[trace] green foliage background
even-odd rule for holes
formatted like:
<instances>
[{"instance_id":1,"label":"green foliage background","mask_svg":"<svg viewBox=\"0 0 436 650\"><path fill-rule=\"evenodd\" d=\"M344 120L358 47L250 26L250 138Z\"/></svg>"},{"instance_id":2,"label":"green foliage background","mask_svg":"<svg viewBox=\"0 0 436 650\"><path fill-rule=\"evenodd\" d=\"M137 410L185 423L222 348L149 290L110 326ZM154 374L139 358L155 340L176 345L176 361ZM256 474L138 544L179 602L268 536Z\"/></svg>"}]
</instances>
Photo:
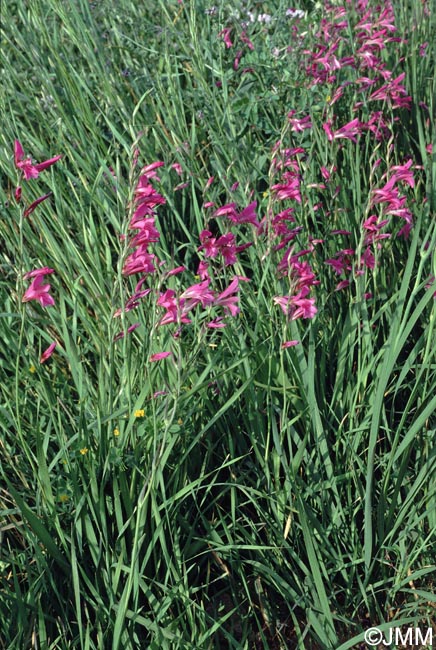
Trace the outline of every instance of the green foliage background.
<instances>
[{"instance_id":1,"label":"green foliage background","mask_svg":"<svg viewBox=\"0 0 436 650\"><path fill-rule=\"evenodd\" d=\"M353 119L354 89L327 109L331 87L309 85L301 61L324 15L324 4L300 3L307 15L299 25L307 40L298 47L283 2L251 3L250 10L273 16L270 26L257 22L248 27L255 50L245 50L241 67L254 69L247 75L233 69L234 51L226 49L217 33L230 24L237 34L247 5L219 3L214 10L202 1L144 3L36 0L2 3L0 178L1 223L0 404L0 648L149 648L153 650L202 648L320 648L340 650L359 646L368 626L429 625L433 622L436 508L434 283L435 207L436 161L426 148L433 138L435 82L431 48L435 40L434 16L425 16L423 2L399 3L395 5L397 30L407 40L385 49L385 63L398 74L404 69L413 109L396 113L392 142L327 143L321 125L333 112L341 124ZM158 325L159 314L144 301L133 318L113 319L114 311L127 300L134 286L121 275L129 213L138 172L133 163L137 147L141 166L163 159L160 189L168 202L158 210L159 257L171 265L185 264L184 288L195 282L200 231L208 224L203 201L236 202L240 209L256 198L259 218L273 208L273 147L279 139L289 147L304 146L304 201L295 214L303 231L297 243L304 249L310 236L325 239L323 252L313 262L318 278L316 319L287 322L271 299L287 290L275 271L279 257L261 237L241 255L233 272L250 277L241 290L242 313L219 332L206 331L201 316L177 340ZM346 292L334 292L335 274L324 263L340 245L328 235L334 229L349 229L357 249L371 191L385 170L411 155L418 166L416 187L407 189L416 224L408 241L392 238L383 248L375 274L366 273ZM13 164L13 141L18 138L37 161L62 153L62 161L22 187L26 204L49 190L54 194L25 220L13 196L18 177ZM24 272L41 265L56 269L51 279L57 306L47 310L21 302ZM320 217L315 208L321 166L336 166L339 191L326 196ZM286 118L291 109L311 116L314 130L292 135ZM39 356L54 337L61 342L49 364L39 365ZM153 289L179 288L181 280L157 274ZM149 364L150 354L171 348L174 361ZM142 326L114 345L114 335L137 319ZM216 290L226 287L234 273L221 268ZM252 241L252 230L240 226L238 242ZM283 350L282 342L297 338L301 345ZM419 44L429 42L427 57L419 57ZM383 161L378 176L371 173L376 158ZM182 165L181 179L170 165Z\"/></svg>"}]
</instances>

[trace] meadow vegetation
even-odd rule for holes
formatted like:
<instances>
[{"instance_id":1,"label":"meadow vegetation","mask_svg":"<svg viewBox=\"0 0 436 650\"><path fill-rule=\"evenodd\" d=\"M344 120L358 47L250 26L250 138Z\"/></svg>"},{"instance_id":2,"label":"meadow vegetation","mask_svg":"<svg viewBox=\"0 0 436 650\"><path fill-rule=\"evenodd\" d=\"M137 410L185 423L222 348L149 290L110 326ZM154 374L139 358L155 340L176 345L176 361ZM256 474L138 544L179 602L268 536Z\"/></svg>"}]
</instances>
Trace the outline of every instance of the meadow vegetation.
<instances>
[{"instance_id":1,"label":"meadow vegetation","mask_svg":"<svg viewBox=\"0 0 436 650\"><path fill-rule=\"evenodd\" d=\"M367 627L434 626L436 550L436 371L435 305L436 286L435 23L430 1L333 0L329 2L242 1L162 0L158 2L13 0L1 4L0 263L0 396L0 649L163 650L360 649Z\"/></svg>"}]
</instances>

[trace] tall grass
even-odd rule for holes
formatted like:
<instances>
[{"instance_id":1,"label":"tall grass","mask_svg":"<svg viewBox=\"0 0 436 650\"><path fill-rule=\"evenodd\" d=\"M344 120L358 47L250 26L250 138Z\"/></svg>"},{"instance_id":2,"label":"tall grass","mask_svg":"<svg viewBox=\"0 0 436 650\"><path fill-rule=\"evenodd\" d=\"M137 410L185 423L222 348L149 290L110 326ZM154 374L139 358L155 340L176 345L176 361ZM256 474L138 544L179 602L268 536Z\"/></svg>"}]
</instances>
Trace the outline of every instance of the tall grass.
<instances>
[{"instance_id":1,"label":"tall grass","mask_svg":"<svg viewBox=\"0 0 436 650\"><path fill-rule=\"evenodd\" d=\"M434 626L436 498L435 417L435 162L433 153L435 20L426 1L379 7L374 2L303 3L292 10L282 2L205 5L199 1L144 3L35 0L31 3L10 2L2 7L2 131L0 138L1 266L0 545L0 648L167 649L360 648L367 628ZM141 187L161 198L145 213L160 235L149 242L155 271L127 274L134 248ZM32 279L25 273L47 266L52 307L27 298ZM36 164L60 154L63 158L27 181L13 153L16 139ZM200 289L201 262L208 264L209 285ZM202 296L189 308L188 286ZM42 363L43 352L56 340L54 352Z\"/></svg>"}]
</instances>

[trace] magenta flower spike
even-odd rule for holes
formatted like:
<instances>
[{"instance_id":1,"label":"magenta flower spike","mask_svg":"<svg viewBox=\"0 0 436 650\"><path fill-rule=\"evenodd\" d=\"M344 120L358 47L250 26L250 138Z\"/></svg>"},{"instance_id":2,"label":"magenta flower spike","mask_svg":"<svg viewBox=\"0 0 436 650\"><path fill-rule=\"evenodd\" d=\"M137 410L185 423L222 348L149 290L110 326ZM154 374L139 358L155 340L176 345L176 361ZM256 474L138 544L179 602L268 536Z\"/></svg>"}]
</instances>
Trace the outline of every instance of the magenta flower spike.
<instances>
[{"instance_id":1,"label":"magenta flower spike","mask_svg":"<svg viewBox=\"0 0 436 650\"><path fill-rule=\"evenodd\" d=\"M54 157L42 162L42 163L33 164L30 157L26 157L21 143L17 140L14 141L14 160L16 168L23 172L25 180L38 177L40 172L46 169L57 162L62 156L60 155Z\"/></svg>"}]
</instances>

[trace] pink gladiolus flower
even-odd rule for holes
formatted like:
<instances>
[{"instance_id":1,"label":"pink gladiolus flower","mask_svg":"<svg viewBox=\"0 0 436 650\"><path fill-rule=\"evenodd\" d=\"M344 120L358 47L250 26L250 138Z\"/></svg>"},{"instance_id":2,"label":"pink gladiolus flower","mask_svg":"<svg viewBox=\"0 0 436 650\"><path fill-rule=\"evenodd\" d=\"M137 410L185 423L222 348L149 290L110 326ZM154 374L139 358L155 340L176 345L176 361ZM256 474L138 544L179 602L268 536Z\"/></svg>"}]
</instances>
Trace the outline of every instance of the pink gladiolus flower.
<instances>
[{"instance_id":1,"label":"pink gladiolus flower","mask_svg":"<svg viewBox=\"0 0 436 650\"><path fill-rule=\"evenodd\" d=\"M324 180L328 181L330 180L331 174L329 170L326 167L322 166L321 169L321 173Z\"/></svg>"},{"instance_id":2,"label":"pink gladiolus flower","mask_svg":"<svg viewBox=\"0 0 436 650\"><path fill-rule=\"evenodd\" d=\"M217 209L214 214L215 217L226 216L227 216L232 219L233 218L237 218L236 204L235 203L231 203L223 206Z\"/></svg>"},{"instance_id":3,"label":"pink gladiolus flower","mask_svg":"<svg viewBox=\"0 0 436 650\"><path fill-rule=\"evenodd\" d=\"M236 263L237 259L236 254L235 238L233 233L227 233L219 238L216 242L216 245L223 257L225 266L228 266Z\"/></svg>"},{"instance_id":4,"label":"pink gladiolus flower","mask_svg":"<svg viewBox=\"0 0 436 650\"><path fill-rule=\"evenodd\" d=\"M136 209L131 220L131 224L134 225L137 220L142 219L145 215L152 216L154 213L154 208L158 205L167 203L166 202L165 198L158 193L145 176L142 176L139 181L135 194L135 199Z\"/></svg>"},{"instance_id":5,"label":"pink gladiolus flower","mask_svg":"<svg viewBox=\"0 0 436 650\"><path fill-rule=\"evenodd\" d=\"M137 307L140 303L139 301L144 297L148 295L151 291L151 289L146 289L141 291L137 291L126 301L124 309L120 308L115 311L113 317L119 317L123 312L126 313Z\"/></svg>"},{"instance_id":6,"label":"pink gladiolus flower","mask_svg":"<svg viewBox=\"0 0 436 650\"><path fill-rule=\"evenodd\" d=\"M235 277L231 282L229 286L217 297L214 304L217 306L221 306L225 308L225 310L230 312L232 316L235 316L240 310L237 304L239 300L239 295L231 295L239 291L239 278Z\"/></svg>"},{"instance_id":7,"label":"pink gladiolus flower","mask_svg":"<svg viewBox=\"0 0 436 650\"><path fill-rule=\"evenodd\" d=\"M288 316L289 314L290 296L275 296L273 299L274 304L278 305L282 310L285 315Z\"/></svg>"},{"instance_id":8,"label":"pink gladiolus flower","mask_svg":"<svg viewBox=\"0 0 436 650\"><path fill-rule=\"evenodd\" d=\"M349 139L356 143L356 136L361 133L361 124L357 118L346 124L335 132L331 131L332 122L329 120L323 124L323 128L327 135L328 140L331 141L338 139Z\"/></svg>"},{"instance_id":9,"label":"pink gladiolus flower","mask_svg":"<svg viewBox=\"0 0 436 650\"><path fill-rule=\"evenodd\" d=\"M383 202L387 202L397 207L401 207L401 202L399 198L399 193L398 188L395 187L395 178L393 175L388 182L381 188L373 190L372 204L375 204Z\"/></svg>"},{"instance_id":10,"label":"pink gladiolus flower","mask_svg":"<svg viewBox=\"0 0 436 650\"><path fill-rule=\"evenodd\" d=\"M367 90L369 88L376 82L375 80L368 77L359 77L359 78L355 80L355 83L360 85L361 87L358 89L361 91Z\"/></svg>"},{"instance_id":11,"label":"pink gladiolus flower","mask_svg":"<svg viewBox=\"0 0 436 650\"><path fill-rule=\"evenodd\" d=\"M30 278L33 278L42 275L46 275L54 273L54 269L47 267L41 267L43 268L36 269L32 271L25 273L23 277L26 280Z\"/></svg>"},{"instance_id":12,"label":"pink gladiolus flower","mask_svg":"<svg viewBox=\"0 0 436 650\"><path fill-rule=\"evenodd\" d=\"M338 291L344 289L348 287L350 283L349 280L343 280L337 284L335 290L336 291Z\"/></svg>"},{"instance_id":13,"label":"pink gladiolus flower","mask_svg":"<svg viewBox=\"0 0 436 650\"><path fill-rule=\"evenodd\" d=\"M287 341L286 340L283 344L282 342L281 348L284 349L295 346L299 344L299 341L297 340L291 340Z\"/></svg>"},{"instance_id":14,"label":"pink gladiolus flower","mask_svg":"<svg viewBox=\"0 0 436 650\"><path fill-rule=\"evenodd\" d=\"M191 323L191 320L183 313L181 313L181 309L174 290L168 289L162 294L160 296L157 301L157 305L167 310L163 317L159 320L159 325L164 325L172 323Z\"/></svg>"},{"instance_id":15,"label":"pink gladiolus flower","mask_svg":"<svg viewBox=\"0 0 436 650\"><path fill-rule=\"evenodd\" d=\"M328 103L330 107L331 106L334 105L342 96L344 92L344 88L346 84L347 86L349 82L346 82L337 88L334 93L332 97Z\"/></svg>"},{"instance_id":16,"label":"pink gladiolus flower","mask_svg":"<svg viewBox=\"0 0 436 650\"><path fill-rule=\"evenodd\" d=\"M161 294L157 301L158 305L166 309L177 309L176 295L174 290L168 289L162 294Z\"/></svg>"},{"instance_id":17,"label":"pink gladiolus flower","mask_svg":"<svg viewBox=\"0 0 436 650\"><path fill-rule=\"evenodd\" d=\"M317 309L315 305L315 299L311 298L299 297L305 295L301 291L297 296L292 299L292 304L296 307L295 311L291 314L291 320L295 320L298 318L313 318L317 312Z\"/></svg>"},{"instance_id":18,"label":"pink gladiolus flower","mask_svg":"<svg viewBox=\"0 0 436 650\"><path fill-rule=\"evenodd\" d=\"M171 165L171 168L175 170L178 175L181 176L183 175L183 170L181 165L179 164L181 163L175 163Z\"/></svg>"},{"instance_id":19,"label":"pink gladiolus flower","mask_svg":"<svg viewBox=\"0 0 436 650\"><path fill-rule=\"evenodd\" d=\"M377 232L385 225L390 221L386 219L380 222L378 220L378 216L373 214L369 217L363 222L363 227L370 232Z\"/></svg>"},{"instance_id":20,"label":"pink gladiolus flower","mask_svg":"<svg viewBox=\"0 0 436 650\"><path fill-rule=\"evenodd\" d=\"M369 98L369 100L384 100L388 101L392 109L404 107L410 110L411 102L411 97L407 96L407 92L404 86L399 83L404 80L405 76L404 72L394 79L390 79L392 73L388 72L388 83L372 93Z\"/></svg>"},{"instance_id":21,"label":"pink gladiolus flower","mask_svg":"<svg viewBox=\"0 0 436 650\"><path fill-rule=\"evenodd\" d=\"M129 229L139 230L139 233L131 240L130 245L132 247L138 247L142 245L148 246L149 244L157 242L160 238L160 234L155 226L155 221L154 217L149 217L144 219L135 221L132 220L129 226Z\"/></svg>"},{"instance_id":22,"label":"pink gladiolus flower","mask_svg":"<svg viewBox=\"0 0 436 650\"><path fill-rule=\"evenodd\" d=\"M40 172L57 162L62 156L60 155L56 156L41 163L33 164L30 157L25 158L25 154L21 144L18 140L15 140L14 145L14 161L17 168L23 172L25 180L38 177Z\"/></svg>"},{"instance_id":23,"label":"pink gladiolus flower","mask_svg":"<svg viewBox=\"0 0 436 650\"><path fill-rule=\"evenodd\" d=\"M375 267L375 258L370 248L368 247L367 247L364 252L362 256L362 260L365 266L370 269L374 269Z\"/></svg>"},{"instance_id":24,"label":"pink gladiolus flower","mask_svg":"<svg viewBox=\"0 0 436 650\"><path fill-rule=\"evenodd\" d=\"M226 327L226 323L224 322L222 317L217 317L208 323L207 322L207 327L213 329L217 329L224 328Z\"/></svg>"},{"instance_id":25,"label":"pink gladiolus flower","mask_svg":"<svg viewBox=\"0 0 436 650\"><path fill-rule=\"evenodd\" d=\"M384 116L382 111L374 111L370 116L369 120L363 127L368 130L374 134L376 140L379 141L385 140L389 138L391 134L391 130L389 125ZM381 163L379 159L375 164L377 166Z\"/></svg>"},{"instance_id":26,"label":"pink gladiolus flower","mask_svg":"<svg viewBox=\"0 0 436 650\"><path fill-rule=\"evenodd\" d=\"M299 119L294 117L296 110L291 110L288 114L289 122L291 126L291 132L302 132L303 130L312 128L312 124L311 120L310 115L304 117Z\"/></svg>"},{"instance_id":27,"label":"pink gladiolus flower","mask_svg":"<svg viewBox=\"0 0 436 650\"><path fill-rule=\"evenodd\" d=\"M146 179L155 178L159 181L160 180L156 173L156 169L163 166L164 162L160 161L156 161L156 162L150 164L144 167L141 171L141 177L148 178Z\"/></svg>"},{"instance_id":28,"label":"pink gladiolus flower","mask_svg":"<svg viewBox=\"0 0 436 650\"><path fill-rule=\"evenodd\" d=\"M209 177L204 188L203 192L207 190L210 187L214 180L214 176L210 176L212 177Z\"/></svg>"},{"instance_id":29,"label":"pink gladiolus flower","mask_svg":"<svg viewBox=\"0 0 436 650\"><path fill-rule=\"evenodd\" d=\"M257 201L254 201L245 208L235 217L230 216L230 219L236 223L250 223L257 227L260 225L257 220L255 211L257 206Z\"/></svg>"},{"instance_id":30,"label":"pink gladiolus flower","mask_svg":"<svg viewBox=\"0 0 436 650\"><path fill-rule=\"evenodd\" d=\"M199 264L197 271L197 274L200 278L200 280L205 280L209 278L208 264L206 261L202 260Z\"/></svg>"},{"instance_id":31,"label":"pink gladiolus flower","mask_svg":"<svg viewBox=\"0 0 436 650\"><path fill-rule=\"evenodd\" d=\"M38 198L29 205L24 211L23 215L24 217L28 217L40 203L44 201L52 195L52 191Z\"/></svg>"},{"instance_id":32,"label":"pink gladiolus flower","mask_svg":"<svg viewBox=\"0 0 436 650\"><path fill-rule=\"evenodd\" d=\"M40 362L41 364L45 362L53 353L57 345L57 341L53 341L50 345L42 354L40 358Z\"/></svg>"},{"instance_id":33,"label":"pink gladiolus flower","mask_svg":"<svg viewBox=\"0 0 436 650\"><path fill-rule=\"evenodd\" d=\"M373 214L369 217L363 222L363 227L368 233L365 237L364 243L367 244L378 241L382 239L390 238L390 233L381 233L380 231L383 227L389 223L389 219L385 219L381 221L378 221L378 216Z\"/></svg>"},{"instance_id":34,"label":"pink gladiolus flower","mask_svg":"<svg viewBox=\"0 0 436 650\"><path fill-rule=\"evenodd\" d=\"M254 50L254 46L253 44L247 36L245 31L244 31L240 33L240 38L243 43L247 45L250 50Z\"/></svg>"},{"instance_id":35,"label":"pink gladiolus flower","mask_svg":"<svg viewBox=\"0 0 436 650\"><path fill-rule=\"evenodd\" d=\"M239 50L236 55L233 65L234 70L237 71L239 67L240 62L243 52L242 50Z\"/></svg>"},{"instance_id":36,"label":"pink gladiolus flower","mask_svg":"<svg viewBox=\"0 0 436 650\"><path fill-rule=\"evenodd\" d=\"M219 32L218 37L222 36L225 44L227 48L232 48L233 44L230 38L230 34L232 30L231 28L225 28Z\"/></svg>"},{"instance_id":37,"label":"pink gladiolus flower","mask_svg":"<svg viewBox=\"0 0 436 650\"><path fill-rule=\"evenodd\" d=\"M186 269L186 267L182 266L178 266L165 273L165 278L171 277L180 273L184 272Z\"/></svg>"},{"instance_id":38,"label":"pink gladiolus flower","mask_svg":"<svg viewBox=\"0 0 436 650\"><path fill-rule=\"evenodd\" d=\"M211 232L207 230L203 230L199 236L201 242L201 246L197 249L206 251L204 256L214 258L218 255L218 249L216 245L216 238L213 237Z\"/></svg>"},{"instance_id":39,"label":"pink gladiolus flower","mask_svg":"<svg viewBox=\"0 0 436 650\"><path fill-rule=\"evenodd\" d=\"M27 280L26 276L34 278L31 284L26 291L22 299L22 302L27 302L33 300L38 300L43 307L47 306L51 306L55 304L53 297L49 293L51 286L49 283L43 285L44 279L44 274L39 273L32 276L27 273L25 277Z\"/></svg>"},{"instance_id":40,"label":"pink gladiolus flower","mask_svg":"<svg viewBox=\"0 0 436 650\"><path fill-rule=\"evenodd\" d=\"M158 325L165 325L173 323L189 324L192 322L186 315L182 315L178 314L177 307L175 310L173 309L168 310L160 320Z\"/></svg>"},{"instance_id":41,"label":"pink gladiolus flower","mask_svg":"<svg viewBox=\"0 0 436 650\"><path fill-rule=\"evenodd\" d=\"M339 275L343 272L345 267L344 263L342 259L333 259L333 258L325 261L325 263L330 265L334 268L335 272Z\"/></svg>"},{"instance_id":42,"label":"pink gladiolus flower","mask_svg":"<svg viewBox=\"0 0 436 650\"><path fill-rule=\"evenodd\" d=\"M280 307L285 315L291 320L295 320L298 318L313 318L317 312L314 298L305 298L308 292L308 288L304 288L295 296L285 296L283 297L277 296L273 298L274 303Z\"/></svg>"},{"instance_id":43,"label":"pink gladiolus flower","mask_svg":"<svg viewBox=\"0 0 436 650\"><path fill-rule=\"evenodd\" d=\"M409 185L413 189L415 185L413 174L411 170L412 163L412 159L409 159L404 165L394 166L391 169L392 172L393 170L396 181L402 181Z\"/></svg>"},{"instance_id":44,"label":"pink gladiolus flower","mask_svg":"<svg viewBox=\"0 0 436 650\"><path fill-rule=\"evenodd\" d=\"M406 239L408 238L412 229L413 225L413 221L411 213L408 210L409 215L411 215L406 218L406 223L398 232L398 236L402 236Z\"/></svg>"},{"instance_id":45,"label":"pink gladiolus flower","mask_svg":"<svg viewBox=\"0 0 436 650\"><path fill-rule=\"evenodd\" d=\"M168 393L168 391L157 391L153 394L153 398L155 398L169 394Z\"/></svg>"},{"instance_id":46,"label":"pink gladiolus flower","mask_svg":"<svg viewBox=\"0 0 436 650\"><path fill-rule=\"evenodd\" d=\"M164 352L156 353L150 356L149 361L151 362L155 362L168 357L171 356L172 353L167 351L168 352Z\"/></svg>"},{"instance_id":47,"label":"pink gladiolus flower","mask_svg":"<svg viewBox=\"0 0 436 650\"><path fill-rule=\"evenodd\" d=\"M130 333L139 327L140 327L141 323L137 322L138 323L135 323L129 327L128 327L126 331L122 331L120 332L114 337L113 342L115 342L119 340L125 336L125 335Z\"/></svg>"},{"instance_id":48,"label":"pink gladiolus flower","mask_svg":"<svg viewBox=\"0 0 436 650\"><path fill-rule=\"evenodd\" d=\"M425 56L427 55L427 51L428 43L426 42L427 43L422 43L419 47L419 56Z\"/></svg>"},{"instance_id":49,"label":"pink gladiolus flower","mask_svg":"<svg viewBox=\"0 0 436 650\"><path fill-rule=\"evenodd\" d=\"M350 271L352 270L351 257L356 252L352 249L343 249L336 254L336 258L325 260L325 264L328 264L334 268L335 272L339 275L343 272Z\"/></svg>"},{"instance_id":50,"label":"pink gladiolus flower","mask_svg":"<svg viewBox=\"0 0 436 650\"><path fill-rule=\"evenodd\" d=\"M279 274L289 274L292 270L296 263L300 257L307 254L311 252L310 249L303 250L293 254L294 247L292 245L286 252L281 260L277 266L277 270Z\"/></svg>"},{"instance_id":51,"label":"pink gladiolus flower","mask_svg":"<svg viewBox=\"0 0 436 650\"><path fill-rule=\"evenodd\" d=\"M122 270L122 274L126 276L138 273L152 273L156 270L153 262L156 256L147 252L143 246L141 246L128 256Z\"/></svg>"},{"instance_id":52,"label":"pink gladiolus flower","mask_svg":"<svg viewBox=\"0 0 436 650\"><path fill-rule=\"evenodd\" d=\"M192 285L181 294L180 299L183 306L183 313L185 314L192 309L200 302L203 308L214 303L214 293L209 288L209 279L207 279L202 282Z\"/></svg>"}]
</instances>

